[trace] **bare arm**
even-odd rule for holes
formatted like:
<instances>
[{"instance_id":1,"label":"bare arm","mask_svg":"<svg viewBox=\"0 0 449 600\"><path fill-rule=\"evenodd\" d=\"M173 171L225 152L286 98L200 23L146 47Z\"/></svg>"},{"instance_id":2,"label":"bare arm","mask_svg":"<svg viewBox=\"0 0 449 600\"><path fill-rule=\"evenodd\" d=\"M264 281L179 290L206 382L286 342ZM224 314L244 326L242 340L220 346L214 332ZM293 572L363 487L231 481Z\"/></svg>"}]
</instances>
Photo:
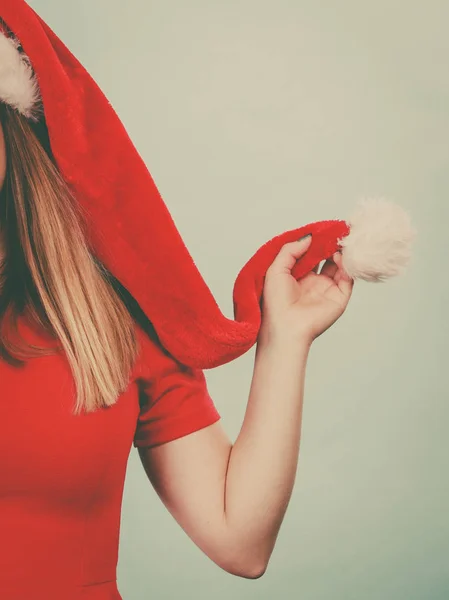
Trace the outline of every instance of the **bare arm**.
<instances>
[{"instance_id":1,"label":"bare arm","mask_svg":"<svg viewBox=\"0 0 449 600\"><path fill-rule=\"evenodd\" d=\"M293 489L298 459L305 374L308 355L313 339L332 324L343 312L350 295L352 284L342 273L336 263L328 262L320 275L313 273L299 284L287 273L306 246L297 247L288 244L273 264L265 286L264 322L259 338L249 399L244 421L236 442L232 445L219 423L185 437L152 449L140 449L140 455L146 472L165 505L189 536L213 561L230 573L247 578L258 578L265 572Z\"/></svg>"},{"instance_id":2,"label":"bare arm","mask_svg":"<svg viewBox=\"0 0 449 600\"><path fill-rule=\"evenodd\" d=\"M173 442L148 450L139 451L149 477L164 503L189 536L211 559L228 572L245 577L259 577L265 570L289 501L294 482L298 457L305 369L309 349L307 344L279 340L275 343L260 343L257 348L254 373L247 410L241 431L233 447L219 423Z\"/></svg>"}]
</instances>

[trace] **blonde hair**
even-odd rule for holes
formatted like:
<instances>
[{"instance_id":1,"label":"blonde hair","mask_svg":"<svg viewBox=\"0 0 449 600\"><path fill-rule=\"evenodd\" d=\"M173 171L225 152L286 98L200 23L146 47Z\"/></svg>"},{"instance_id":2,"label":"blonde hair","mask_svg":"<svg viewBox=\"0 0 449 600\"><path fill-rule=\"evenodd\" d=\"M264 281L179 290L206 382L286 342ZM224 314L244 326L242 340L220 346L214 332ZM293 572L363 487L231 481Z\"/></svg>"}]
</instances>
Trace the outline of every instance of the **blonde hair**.
<instances>
[{"instance_id":1,"label":"blonde hair","mask_svg":"<svg viewBox=\"0 0 449 600\"><path fill-rule=\"evenodd\" d=\"M130 373L139 351L135 322L120 290L120 285L95 257L86 240L83 213L55 165L42 123L39 130L25 118L3 103L0 110L6 149L6 177L0 196L0 228L2 232L5 255L0 265L0 326L5 330L0 336L0 357L14 366L22 366L26 358L58 353L61 349L65 352L74 378L77 394L74 413L90 412L99 408L113 405L129 384ZM26 313L59 343L54 348L14 343L9 339L9 331L17 332L17 317Z\"/></svg>"}]
</instances>

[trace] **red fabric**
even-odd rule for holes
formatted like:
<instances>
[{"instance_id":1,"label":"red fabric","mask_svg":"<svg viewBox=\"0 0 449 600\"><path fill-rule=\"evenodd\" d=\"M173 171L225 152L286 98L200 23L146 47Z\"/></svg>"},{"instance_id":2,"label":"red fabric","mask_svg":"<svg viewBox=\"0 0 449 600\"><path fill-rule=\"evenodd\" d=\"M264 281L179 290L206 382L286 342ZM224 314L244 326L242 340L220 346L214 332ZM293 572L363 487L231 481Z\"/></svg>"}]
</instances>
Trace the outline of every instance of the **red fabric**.
<instances>
[{"instance_id":1,"label":"red fabric","mask_svg":"<svg viewBox=\"0 0 449 600\"><path fill-rule=\"evenodd\" d=\"M307 256L298 266L296 273L298 279L338 249L338 239L348 234L347 224L338 221L297 228L273 239L255 255L239 278L234 291L235 321L224 316L194 263L146 167L109 102L83 67L51 30L23 0L0 0L0 15L18 37L38 76L52 150L63 176L71 186L87 218L88 237L96 255L135 298L154 325L163 345L184 364L199 368L211 368L235 359L251 348L256 341L260 323L260 300L263 278L272 259L283 244L311 231L317 234ZM292 217L293 222L300 219L300 209Z\"/></svg>"},{"instance_id":2,"label":"red fabric","mask_svg":"<svg viewBox=\"0 0 449 600\"><path fill-rule=\"evenodd\" d=\"M11 600L120 600L116 580L121 504L127 462L132 444L139 447L155 445L173 440L210 425L220 419L208 393L203 373L179 365L138 328L142 350L133 372L128 389L111 408L77 416L72 415L76 391L69 366L63 354L31 359L22 370L0 361L0 540L0 598ZM50 341L22 319L19 323L19 330L27 341L47 345Z\"/></svg>"}]
</instances>

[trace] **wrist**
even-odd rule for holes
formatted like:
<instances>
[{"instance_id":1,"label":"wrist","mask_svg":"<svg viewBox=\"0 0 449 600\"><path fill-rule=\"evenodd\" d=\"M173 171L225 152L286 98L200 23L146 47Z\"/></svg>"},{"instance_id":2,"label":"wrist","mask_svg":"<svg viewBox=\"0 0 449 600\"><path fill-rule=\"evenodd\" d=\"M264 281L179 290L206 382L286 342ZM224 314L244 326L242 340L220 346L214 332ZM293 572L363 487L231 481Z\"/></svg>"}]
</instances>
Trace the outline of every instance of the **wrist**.
<instances>
[{"instance_id":1,"label":"wrist","mask_svg":"<svg viewBox=\"0 0 449 600\"><path fill-rule=\"evenodd\" d=\"M307 334L289 329L274 328L270 328L267 326L263 325L260 329L257 341L258 346L277 346L284 349L288 348L293 351L308 353L314 340L313 337Z\"/></svg>"}]
</instances>

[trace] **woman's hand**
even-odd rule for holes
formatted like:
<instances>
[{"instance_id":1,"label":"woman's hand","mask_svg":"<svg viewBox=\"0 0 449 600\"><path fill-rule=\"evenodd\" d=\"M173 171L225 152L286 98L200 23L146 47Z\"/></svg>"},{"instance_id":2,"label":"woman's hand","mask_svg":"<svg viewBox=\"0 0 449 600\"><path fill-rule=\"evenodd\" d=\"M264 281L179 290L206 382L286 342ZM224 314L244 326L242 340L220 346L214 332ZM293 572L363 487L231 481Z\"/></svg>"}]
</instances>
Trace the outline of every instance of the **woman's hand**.
<instances>
[{"instance_id":1,"label":"woman's hand","mask_svg":"<svg viewBox=\"0 0 449 600\"><path fill-rule=\"evenodd\" d=\"M297 242L285 244L267 271L263 293L261 338L297 338L310 343L335 323L344 312L351 296L354 282L343 270L341 254L338 252L324 264L319 275L316 269L297 282L290 272L297 261L307 250L311 242L310 236Z\"/></svg>"}]
</instances>

